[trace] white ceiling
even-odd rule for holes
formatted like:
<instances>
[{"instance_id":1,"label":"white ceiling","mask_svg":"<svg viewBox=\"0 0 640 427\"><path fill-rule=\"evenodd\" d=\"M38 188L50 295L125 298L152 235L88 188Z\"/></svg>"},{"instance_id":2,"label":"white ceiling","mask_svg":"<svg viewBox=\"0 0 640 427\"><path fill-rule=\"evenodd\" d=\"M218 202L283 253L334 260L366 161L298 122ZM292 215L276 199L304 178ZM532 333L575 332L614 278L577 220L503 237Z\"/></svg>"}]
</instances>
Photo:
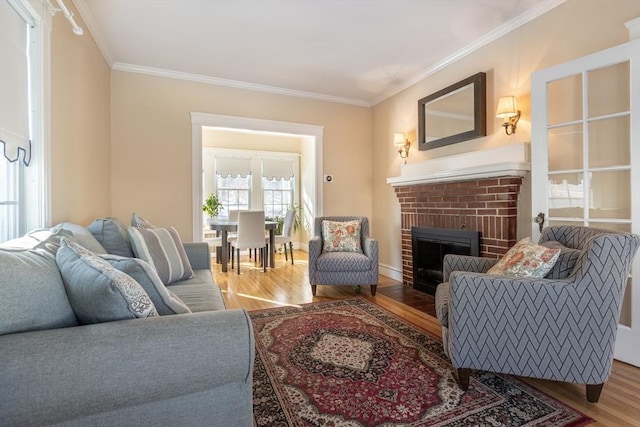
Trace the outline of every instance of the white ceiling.
<instances>
[{"instance_id":1,"label":"white ceiling","mask_svg":"<svg viewBox=\"0 0 640 427\"><path fill-rule=\"evenodd\" d=\"M565 0L72 0L110 66L115 69L160 75L366 106L374 105L452 62L553 8Z\"/></svg>"}]
</instances>

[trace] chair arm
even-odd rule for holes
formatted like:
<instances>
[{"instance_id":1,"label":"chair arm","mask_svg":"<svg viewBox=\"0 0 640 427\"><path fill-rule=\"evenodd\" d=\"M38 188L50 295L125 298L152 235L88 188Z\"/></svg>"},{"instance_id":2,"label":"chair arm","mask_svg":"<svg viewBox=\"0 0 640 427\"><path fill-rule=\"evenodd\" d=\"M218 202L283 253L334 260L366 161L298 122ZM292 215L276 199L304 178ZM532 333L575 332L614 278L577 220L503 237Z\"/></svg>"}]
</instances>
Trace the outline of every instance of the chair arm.
<instances>
[{"instance_id":1,"label":"chair arm","mask_svg":"<svg viewBox=\"0 0 640 427\"><path fill-rule=\"evenodd\" d=\"M3 423L20 424L27 420L33 425L52 424L93 414L204 391L229 383L252 381L252 371L254 360L254 340L251 322L245 310L226 310L121 321L91 325L0 336L0 411Z\"/></svg>"},{"instance_id":2,"label":"chair arm","mask_svg":"<svg viewBox=\"0 0 640 427\"><path fill-rule=\"evenodd\" d=\"M538 278L514 278L456 271L450 275L451 297L449 309L450 347L452 363L457 368L468 368L588 384L597 384L605 382L611 368L618 313L614 313L606 303L585 297L585 289L570 281ZM595 325L593 318L600 318Z\"/></svg>"},{"instance_id":3,"label":"chair arm","mask_svg":"<svg viewBox=\"0 0 640 427\"><path fill-rule=\"evenodd\" d=\"M363 253L369 258L377 263L378 257L378 240L368 237L364 241L363 249Z\"/></svg>"},{"instance_id":4,"label":"chair arm","mask_svg":"<svg viewBox=\"0 0 640 427\"><path fill-rule=\"evenodd\" d=\"M191 266L193 270L201 269L211 269L211 255L209 245L205 242L193 242L191 243L184 243L183 245L187 254Z\"/></svg>"},{"instance_id":5,"label":"chair arm","mask_svg":"<svg viewBox=\"0 0 640 427\"><path fill-rule=\"evenodd\" d=\"M443 281L448 283L449 279L450 273L454 271L463 271L481 273L485 273L500 260L493 258L478 257L452 254L446 254L443 260Z\"/></svg>"},{"instance_id":6,"label":"chair arm","mask_svg":"<svg viewBox=\"0 0 640 427\"><path fill-rule=\"evenodd\" d=\"M322 252L322 241L321 237L316 235L310 239L308 247L309 253L308 251L309 266L313 262L315 262Z\"/></svg>"}]
</instances>

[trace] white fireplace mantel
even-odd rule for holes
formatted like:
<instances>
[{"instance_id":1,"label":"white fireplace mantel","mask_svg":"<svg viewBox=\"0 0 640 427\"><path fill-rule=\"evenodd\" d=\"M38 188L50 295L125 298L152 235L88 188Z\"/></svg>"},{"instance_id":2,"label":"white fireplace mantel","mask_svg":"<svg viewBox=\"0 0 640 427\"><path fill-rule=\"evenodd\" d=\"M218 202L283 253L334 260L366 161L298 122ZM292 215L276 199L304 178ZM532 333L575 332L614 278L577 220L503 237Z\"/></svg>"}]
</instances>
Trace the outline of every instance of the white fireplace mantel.
<instances>
[{"instance_id":1,"label":"white fireplace mantel","mask_svg":"<svg viewBox=\"0 0 640 427\"><path fill-rule=\"evenodd\" d=\"M516 143L498 147L428 160L422 162L402 164L400 176L387 178L387 183L394 187L429 183L478 179L506 176L519 176L524 177L530 170L528 142Z\"/></svg>"}]
</instances>

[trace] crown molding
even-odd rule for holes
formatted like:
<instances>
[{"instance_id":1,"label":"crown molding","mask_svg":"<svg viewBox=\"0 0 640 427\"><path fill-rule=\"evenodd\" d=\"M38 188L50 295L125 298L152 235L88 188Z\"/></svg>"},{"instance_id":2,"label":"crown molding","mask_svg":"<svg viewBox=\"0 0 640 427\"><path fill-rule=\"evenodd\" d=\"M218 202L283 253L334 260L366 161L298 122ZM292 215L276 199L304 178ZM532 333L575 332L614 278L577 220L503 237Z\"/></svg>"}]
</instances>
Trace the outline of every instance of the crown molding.
<instances>
[{"instance_id":1,"label":"crown molding","mask_svg":"<svg viewBox=\"0 0 640 427\"><path fill-rule=\"evenodd\" d=\"M502 37L512 31L566 2L566 0L549 0L539 4L499 27L480 38L430 67L417 76L392 90L380 97L372 101L370 105L374 106L412 86L431 75L447 67L478 50L484 46Z\"/></svg>"},{"instance_id":2,"label":"crown molding","mask_svg":"<svg viewBox=\"0 0 640 427\"><path fill-rule=\"evenodd\" d=\"M257 84L202 75L181 72L151 67L140 66L132 64L120 63L115 63L111 68L115 70L130 72L168 78L184 80L201 83L269 93L312 99L336 103L346 104L364 107L371 107L371 103L367 101L355 99L339 97L311 92L307 92L272 86Z\"/></svg>"},{"instance_id":3,"label":"crown molding","mask_svg":"<svg viewBox=\"0 0 640 427\"><path fill-rule=\"evenodd\" d=\"M106 43L103 35L95 21L93 15L87 6L85 0L71 0L80 15L101 53L110 68L114 66L113 56Z\"/></svg>"}]
</instances>

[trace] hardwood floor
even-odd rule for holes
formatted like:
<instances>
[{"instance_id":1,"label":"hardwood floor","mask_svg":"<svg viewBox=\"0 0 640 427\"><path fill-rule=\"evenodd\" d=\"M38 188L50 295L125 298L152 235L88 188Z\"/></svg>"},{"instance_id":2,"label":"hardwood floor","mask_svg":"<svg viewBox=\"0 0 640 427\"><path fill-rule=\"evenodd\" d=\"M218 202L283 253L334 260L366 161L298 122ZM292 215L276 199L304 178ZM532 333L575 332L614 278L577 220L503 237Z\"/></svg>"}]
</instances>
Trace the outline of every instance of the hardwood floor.
<instances>
[{"instance_id":1,"label":"hardwood floor","mask_svg":"<svg viewBox=\"0 0 640 427\"><path fill-rule=\"evenodd\" d=\"M269 308L361 296L398 315L441 339L441 330L435 314L433 297L405 286L394 280L381 276L376 296L372 298L368 287L362 287L359 292L352 286L318 286L317 297L312 296L308 278L307 254L302 251L294 251L294 266L290 261L286 262L283 254L276 255L276 268L263 272L261 267L249 261L246 255L242 255L241 275L237 275L233 270L223 274L219 265L212 260L214 280L221 286L228 308L244 308L250 311ZM640 369L618 361L614 361L612 373L602 392L599 402L595 405L586 401L584 385L526 378L521 378L531 385L593 418L598 426L640 426Z\"/></svg>"}]
</instances>

